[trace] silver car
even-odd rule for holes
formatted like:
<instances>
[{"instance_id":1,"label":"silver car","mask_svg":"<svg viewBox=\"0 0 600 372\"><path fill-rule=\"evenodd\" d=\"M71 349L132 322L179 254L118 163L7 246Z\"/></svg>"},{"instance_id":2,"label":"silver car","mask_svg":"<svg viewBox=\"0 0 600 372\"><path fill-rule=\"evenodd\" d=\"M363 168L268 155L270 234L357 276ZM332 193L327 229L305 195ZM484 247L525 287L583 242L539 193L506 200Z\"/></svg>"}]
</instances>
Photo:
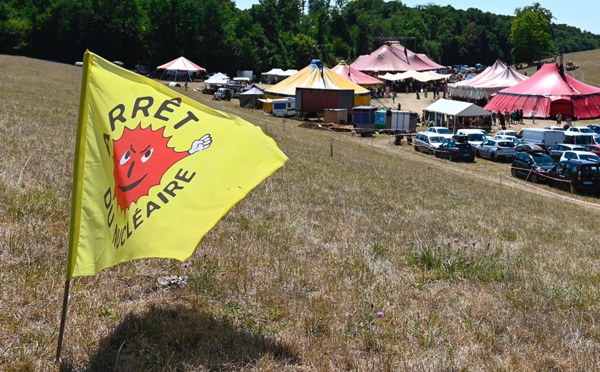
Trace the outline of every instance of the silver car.
<instances>
[{"instance_id":1,"label":"silver car","mask_svg":"<svg viewBox=\"0 0 600 372\"><path fill-rule=\"evenodd\" d=\"M516 151L514 142L509 140L501 139L497 139L493 138L484 140L480 145L476 146L475 153L477 157L481 157L488 158L495 161L502 158L507 159L512 159Z\"/></svg>"}]
</instances>

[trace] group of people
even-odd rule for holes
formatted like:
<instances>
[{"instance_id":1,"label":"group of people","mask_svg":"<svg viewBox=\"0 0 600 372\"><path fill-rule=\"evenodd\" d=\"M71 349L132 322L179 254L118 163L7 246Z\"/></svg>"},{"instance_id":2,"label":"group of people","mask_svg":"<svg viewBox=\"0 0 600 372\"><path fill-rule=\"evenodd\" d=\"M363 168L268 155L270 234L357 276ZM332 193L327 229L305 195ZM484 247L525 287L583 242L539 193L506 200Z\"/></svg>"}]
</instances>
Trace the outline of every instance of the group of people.
<instances>
[{"instance_id":1,"label":"group of people","mask_svg":"<svg viewBox=\"0 0 600 372\"><path fill-rule=\"evenodd\" d=\"M568 130L572 125L572 118L568 115L567 115L565 124L563 125L563 129L566 130ZM560 112L556 115L557 125L560 126L561 124L562 118L562 114Z\"/></svg>"},{"instance_id":2,"label":"group of people","mask_svg":"<svg viewBox=\"0 0 600 372\"><path fill-rule=\"evenodd\" d=\"M370 94L372 98L386 98L386 94L389 94L389 97L393 99L394 103L398 92L413 93L417 93L417 99L420 99L420 93L424 93L427 99L427 93L431 92L434 98L439 98L441 94L446 98L447 85L443 82L429 82L425 83L414 81L404 81L402 82L396 82L388 83L384 86L376 87L369 87Z\"/></svg>"},{"instance_id":3,"label":"group of people","mask_svg":"<svg viewBox=\"0 0 600 372\"><path fill-rule=\"evenodd\" d=\"M523 124L523 109L517 109L510 112L506 109L503 114L502 110L497 112L492 112L492 123L495 125L498 121L501 127L504 129L506 128L506 124Z\"/></svg>"}]
</instances>

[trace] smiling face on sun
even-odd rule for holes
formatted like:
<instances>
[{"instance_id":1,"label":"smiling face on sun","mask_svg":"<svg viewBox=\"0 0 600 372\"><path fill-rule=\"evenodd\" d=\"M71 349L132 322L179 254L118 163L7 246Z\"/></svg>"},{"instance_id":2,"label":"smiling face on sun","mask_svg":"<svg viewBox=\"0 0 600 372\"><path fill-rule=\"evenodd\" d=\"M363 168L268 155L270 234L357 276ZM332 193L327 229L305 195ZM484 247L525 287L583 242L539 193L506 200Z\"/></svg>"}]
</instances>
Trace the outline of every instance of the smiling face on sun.
<instances>
[{"instance_id":1,"label":"smiling face on sun","mask_svg":"<svg viewBox=\"0 0 600 372\"><path fill-rule=\"evenodd\" d=\"M148 194L150 188L159 184L164 173L175 163L189 155L188 152L177 152L167 146L169 138L163 137L164 127L154 132L150 127L143 129L139 126L132 130L125 128L123 135L119 140L114 141L114 163L115 195L122 210L126 210L132 202L137 202L140 197Z\"/></svg>"}]
</instances>

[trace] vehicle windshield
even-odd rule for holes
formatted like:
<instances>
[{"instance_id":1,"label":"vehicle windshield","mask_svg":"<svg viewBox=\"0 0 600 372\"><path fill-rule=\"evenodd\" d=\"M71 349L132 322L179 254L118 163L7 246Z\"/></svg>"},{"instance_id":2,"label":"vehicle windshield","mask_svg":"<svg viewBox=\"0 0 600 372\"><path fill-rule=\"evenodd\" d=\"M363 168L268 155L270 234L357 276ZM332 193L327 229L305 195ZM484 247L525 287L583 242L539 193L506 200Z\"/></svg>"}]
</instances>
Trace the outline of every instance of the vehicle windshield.
<instances>
[{"instance_id":1,"label":"vehicle windshield","mask_svg":"<svg viewBox=\"0 0 600 372\"><path fill-rule=\"evenodd\" d=\"M599 161L600 163L600 157L596 156L598 155L590 154L583 154L579 155L580 159L590 160Z\"/></svg>"},{"instance_id":2,"label":"vehicle windshield","mask_svg":"<svg viewBox=\"0 0 600 372\"><path fill-rule=\"evenodd\" d=\"M551 157L545 154L541 153L533 153L532 156L535 164L538 165L554 165L555 163Z\"/></svg>"},{"instance_id":3,"label":"vehicle windshield","mask_svg":"<svg viewBox=\"0 0 600 372\"><path fill-rule=\"evenodd\" d=\"M600 163L599 165L589 164L585 164L581 166L581 170L582 174L600 174Z\"/></svg>"},{"instance_id":4,"label":"vehicle windshield","mask_svg":"<svg viewBox=\"0 0 600 372\"><path fill-rule=\"evenodd\" d=\"M485 140L485 136L483 134L471 133L472 134L468 134L469 141L477 141L481 142Z\"/></svg>"},{"instance_id":5,"label":"vehicle windshield","mask_svg":"<svg viewBox=\"0 0 600 372\"><path fill-rule=\"evenodd\" d=\"M444 128L439 128L438 130L437 128L437 133L440 134L452 134L452 131L448 130L450 129Z\"/></svg>"},{"instance_id":6,"label":"vehicle windshield","mask_svg":"<svg viewBox=\"0 0 600 372\"><path fill-rule=\"evenodd\" d=\"M588 128L581 128L578 130L582 133L595 133L594 131Z\"/></svg>"},{"instance_id":7,"label":"vehicle windshield","mask_svg":"<svg viewBox=\"0 0 600 372\"><path fill-rule=\"evenodd\" d=\"M511 141L504 141L502 142L498 142L498 146L503 147L507 147L511 148L515 147L515 143Z\"/></svg>"},{"instance_id":8,"label":"vehicle windshield","mask_svg":"<svg viewBox=\"0 0 600 372\"><path fill-rule=\"evenodd\" d=\"M430 138L430 142L433 143L441 143L445 142L445 139L442 137L428 137Z\"/></svg>"},{"instance_id":9,"label":"vehicle windshield","mask_svg":"<svg viewBox=\"0 0 600 372\"><path fill-rule=\"evenodd\" d=\"M502 135L507 136L512 136L516 137L517 136L517 132L515 131L504 131L503 130Z\"/></svg>"},{"instance_id":10,"label":"vehicle windshield","mask_svg":"<svg viewBox=\"0 0 600 372\"><path fill-rule=\"evenodd\" d=\"M593 143L593 139L592 136L576 136L575 139L575 143L578 144L589 144Z\"/></svg>"}]
</instances>

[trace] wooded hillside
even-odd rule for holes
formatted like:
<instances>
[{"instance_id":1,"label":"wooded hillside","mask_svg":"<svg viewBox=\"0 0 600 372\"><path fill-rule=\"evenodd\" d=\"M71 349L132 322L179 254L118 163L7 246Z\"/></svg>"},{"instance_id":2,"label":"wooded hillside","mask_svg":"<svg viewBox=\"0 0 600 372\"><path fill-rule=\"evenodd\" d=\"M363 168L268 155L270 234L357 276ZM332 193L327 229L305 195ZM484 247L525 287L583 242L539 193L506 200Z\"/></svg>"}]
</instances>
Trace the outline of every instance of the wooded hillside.
<instances>
[{"instance_id":1,"label":"wooded hillside","mask_svg":"<svg viewBox=\"0 0 600 372\"><path fill-rule=\"evenodd\" d=\"M481 63L492 64L497 57L511 64L509 38L512 17L492 14L471 8L467 11L433 5L409 7L399 1L367 0L264 0L247 10L238 10L232 0L107 0L50 0L30 1L8 0L0 5L0 53L20 55L69 63L81 60L84 51L88 49L110 60L121 60L131 69L137 61L145 60L156 66L183 55L211 71L234 73L238 70L266 71L274 67L299 69L305 67L312 58L321 58L330 68L340 60L352 60L377 48L382 42L370 41L370 37L415 37L403 41L409 49L428 54L432 59L444 65ZM599 48L600 36L570 26L553 24L554 52L564 49L566 53Z\"/></svg>"}]
</instances>

